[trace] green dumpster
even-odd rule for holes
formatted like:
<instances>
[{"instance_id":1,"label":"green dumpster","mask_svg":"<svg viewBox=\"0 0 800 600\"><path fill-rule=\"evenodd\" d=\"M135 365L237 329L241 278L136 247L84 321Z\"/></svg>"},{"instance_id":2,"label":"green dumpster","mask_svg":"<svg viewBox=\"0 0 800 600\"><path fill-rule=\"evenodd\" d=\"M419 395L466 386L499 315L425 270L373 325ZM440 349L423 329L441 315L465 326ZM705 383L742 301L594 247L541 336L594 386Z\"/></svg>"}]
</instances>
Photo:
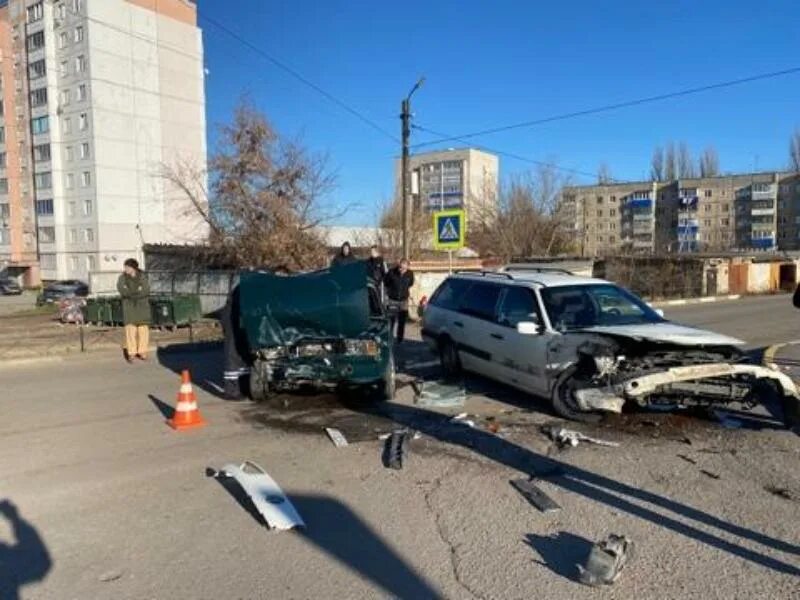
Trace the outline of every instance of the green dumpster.
<instances>
[{"instance_id":1,"label":"green dumpster","mask_svg":"<svg viewBox=\"0 0 800 600\"><path fill-rule=\"evenodd\" d=\"M121 297L111 297L107 299L108 308L107 310L108 318L108 323L114 325L122 325L124 322L124 315L122 301Z\"/></svg>"},{"instance_id":2,"label":"green dumpster","mask_svg":"<svg viewBox=\"0 0 800 600\"><path fill-rule=\"evenodd\" d=\"M184 295L164 296L157 296L150 299L152 313L153 325L157 327L173 327L185 325L198 321L202 315L199 296L192 294L182 294Z\"/></svg>"},{"instance_id":3,"label":"green dumpster","mask_svg":"<svg viewBox=\"0 0 800 600\"><path fill-rule=\"evenodd\" d=\"M89 298L83 308L84 316L84 322L89 323L99 323L102 321L101 316L101 303L99 298Z\"/></svg>"}]
</instances>

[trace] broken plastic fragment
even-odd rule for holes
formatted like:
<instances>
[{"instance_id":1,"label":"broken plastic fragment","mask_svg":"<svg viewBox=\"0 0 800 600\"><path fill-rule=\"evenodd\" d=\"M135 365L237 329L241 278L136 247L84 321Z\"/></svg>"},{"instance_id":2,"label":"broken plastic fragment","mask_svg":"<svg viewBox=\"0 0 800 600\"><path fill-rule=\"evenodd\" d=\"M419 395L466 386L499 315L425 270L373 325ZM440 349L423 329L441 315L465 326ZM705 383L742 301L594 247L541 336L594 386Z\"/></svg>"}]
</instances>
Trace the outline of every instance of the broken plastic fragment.
<instances>
[{"instance_id":1,"label":"broken plastic fragment","mask_svg":"<svg viewBox=\"0 0 800 600\"><path fill-rule=\"evenodd\" d=\"M614 534L610 534L607 538L595 544L591 550L585 565L577 565L579 572L579 580L586 585L595 586L612 584L617 578L627 563L632 558L633 550L633 542L626 537Z\"/></svg>"},{"instance_id":2,"label":"broken plastic fragment","mask_svg":"<svg viewBox=\"0 0 800 600\"><path fill-rule=\"evenodd\" d=\"M348 442L344 435L341 432L341 431L335 428L325 428L325 430L332 442L337 448L345 447L348 446Z\"/></svg>"},{"instance_id":3,"label":"broken plastic fragment","mask_svg":"<svg viewBox=\"0 0 800 600\"><path fill-rule=\"evenodd\" d=\"M580 442L585 442L608 447L619 447L620 443L613 442L591 437L579 432L556 426L548 425L542 426L542 432L547 435L562 448L568 446L573 447L577 446Z\"/></svg>"}]
</instances>

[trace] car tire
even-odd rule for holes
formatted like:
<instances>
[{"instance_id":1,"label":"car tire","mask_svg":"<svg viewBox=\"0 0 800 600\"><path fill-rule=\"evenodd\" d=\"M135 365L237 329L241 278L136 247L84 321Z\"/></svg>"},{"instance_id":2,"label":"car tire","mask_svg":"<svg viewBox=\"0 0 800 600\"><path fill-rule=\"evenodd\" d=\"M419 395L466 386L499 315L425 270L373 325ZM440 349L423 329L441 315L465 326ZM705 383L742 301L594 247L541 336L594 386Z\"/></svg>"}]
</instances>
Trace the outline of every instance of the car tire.
<instances>
[{"instance_id":1,"label":"car tire","mask_svg":"<svg viewBox=\"0 0 800 600\"><path fill-rule=\"evenodd\" d=\"M602 418L602 413L582 411L578 406L574 396L574 391L579 388L578 380L574 377L578 370L577 367L573 366L563 372L558 378L554 386L551 401L554 412L559 416L566 419L579 422L590 423L598 423Z\"/></svg>"},{"instance_id":2,"label":"car tire","mask_svg":"<svg viewBox=\"0 0 800 600\"><path fill-rule=\"evenodd\" d=\"M390 351L389 360L388 360L383 379L377 385L373 390L371 396L374 401L381 402L387 401L390 402L394 400L396 389L396 375L394 357L393 352Z\"/></svg>"},{"instance_id":3,"label":"car tire","mask_svg":"<svg viewBox=\"0 0 800 600\"><path fill-rule=\"evenodd\" d=\"M257 359L250 370L249 385L250 398L253 402L260 403L266 402L272 396L272 392L268 376L268 365L264 360Z\"/></svg>"},{"instance_id":4,"label":"car tire","mask_svg":"<svg viewBox=\"0 0 800 600\"><path fill-rule=\"evenodd\" d=\"M462 374L462 367L456 344L448 337L443 337L439 343L439 355L441 367L446 379L458 379Z\"/></svg>"}]
</instances>

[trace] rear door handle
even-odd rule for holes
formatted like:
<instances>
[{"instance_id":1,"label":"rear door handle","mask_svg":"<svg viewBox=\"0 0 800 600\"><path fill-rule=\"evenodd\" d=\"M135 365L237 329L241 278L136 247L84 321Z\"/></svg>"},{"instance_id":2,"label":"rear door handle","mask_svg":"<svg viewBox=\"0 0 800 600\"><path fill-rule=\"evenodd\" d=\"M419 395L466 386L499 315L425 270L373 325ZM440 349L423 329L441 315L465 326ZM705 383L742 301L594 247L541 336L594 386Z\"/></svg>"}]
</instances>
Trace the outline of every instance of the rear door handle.
<instances>
[{"instance_id":1,"label":"rear door handle","mask_svg":"<svg viewBox=\"0 0 800 600\"><path fill-rule=\"evenodd\" d=\"M492 337L499 340L503 340L504 338L504 336L500 334L494 333L491 334L491 338Z\"/></svg>"},{"instance_id":2,"label":"rear door handle","mask_svg":"<svg viewBox=\"0 0 800 600\"><path fill-rule=\"evenodd\" d=\"M454 321L453 323L455 326L463 328L463 323L459 321Z\"/></svg>"}]
</instances>

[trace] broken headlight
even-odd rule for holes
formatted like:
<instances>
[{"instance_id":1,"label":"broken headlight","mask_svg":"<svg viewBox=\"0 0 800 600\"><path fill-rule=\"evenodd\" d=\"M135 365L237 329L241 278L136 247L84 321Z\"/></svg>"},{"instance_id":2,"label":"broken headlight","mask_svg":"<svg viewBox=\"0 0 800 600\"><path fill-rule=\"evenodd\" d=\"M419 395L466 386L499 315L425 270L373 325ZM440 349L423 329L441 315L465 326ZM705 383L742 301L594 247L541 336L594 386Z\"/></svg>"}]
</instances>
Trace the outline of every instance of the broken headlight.
<instances>
[{"instance_id":1,"label":"broken headlight","mask_svg":"<svg viewBox=\"0 0 800 600\"><path fill-rule=\"evenodd\" d=\"M378 343L374 340L367 340L351 339L349 340L345 340L345 354L350 355L361 355L372 356L374 357L379 355L380 349Z\"/></svg>"}]
</instances>

